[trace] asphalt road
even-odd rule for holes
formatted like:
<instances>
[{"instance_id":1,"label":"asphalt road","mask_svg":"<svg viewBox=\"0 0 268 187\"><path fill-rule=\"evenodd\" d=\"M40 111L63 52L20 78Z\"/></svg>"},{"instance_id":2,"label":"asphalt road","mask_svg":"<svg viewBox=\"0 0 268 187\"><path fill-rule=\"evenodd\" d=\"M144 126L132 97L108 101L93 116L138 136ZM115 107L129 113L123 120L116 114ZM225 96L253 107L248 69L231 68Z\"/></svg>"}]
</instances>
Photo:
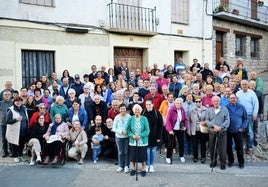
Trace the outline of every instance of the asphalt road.
<instances>
[{"instance_id":1,"label":"asphalt road","mask_svg":"<svg viewBox=\"0 0 268 187\"><path fill-rule=\"evenodd\" d=\"M102 187L107 186L114 186L118 187L125 186L173 186L180 187L205 186L244 187L252 186L257 187L263 187L268 185L268 163L247 163L244 169L240 169L236 166L222 170L217 166L212 173L209 167L208 162L204 164L199 163L193 163L191 159L187 158L185 163L180 163L178 159L174 159L173 165L169 165L165 163L164 157L158 156L156 165L155 166L155 173L148 173L146 177L142 177L138 174L138 182L136 178L124 173L116 173L117 166L114 165L112 161L105 161L101 160L96 164L94 164L88 160L82 166L73 161L66 163L66 165L54 168L50 166L30 166L26 163L12 164L0 164L0 186L5 187L79 187L98 186Z\"/></svg>"}]
</instances>

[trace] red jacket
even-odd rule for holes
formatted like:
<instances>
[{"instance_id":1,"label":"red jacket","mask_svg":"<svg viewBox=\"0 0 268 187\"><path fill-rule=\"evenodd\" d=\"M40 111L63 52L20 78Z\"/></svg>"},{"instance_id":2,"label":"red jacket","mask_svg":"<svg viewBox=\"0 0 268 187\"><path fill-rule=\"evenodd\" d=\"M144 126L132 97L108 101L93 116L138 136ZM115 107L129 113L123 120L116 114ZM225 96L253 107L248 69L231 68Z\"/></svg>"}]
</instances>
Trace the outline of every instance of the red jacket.
<instances>
[{"instance_id":1,"label":"red jacket","mask_svg":"<svg viewBox=\"0 0 268 187\"><path fill-rule=\"evenodd\" d=\"M153 98L153 101L154 109L159 110L159 108L163 100L163 99L162 95L161 95L157 93L156 93L154 97L152 97L151 93L147 93L149 94L145 95L144 100L143 106L145 109L145 103L148 98Z\"/></svg>"},{"instance_id":2,"label":"red jacket","mask_svg":"<svg viewBox=\"0 0 268 187\"><path fill-rule=\"evenodd\" d=\"M30 120L29 124L29 128L31 128L37 121L38 115L39 117L39 112L38 111L34 113L33 114ZM47 125L51 123L50 119L50 115L49 112L46 112L45 115L45 124Z\"/></svg>"}]
</instances>

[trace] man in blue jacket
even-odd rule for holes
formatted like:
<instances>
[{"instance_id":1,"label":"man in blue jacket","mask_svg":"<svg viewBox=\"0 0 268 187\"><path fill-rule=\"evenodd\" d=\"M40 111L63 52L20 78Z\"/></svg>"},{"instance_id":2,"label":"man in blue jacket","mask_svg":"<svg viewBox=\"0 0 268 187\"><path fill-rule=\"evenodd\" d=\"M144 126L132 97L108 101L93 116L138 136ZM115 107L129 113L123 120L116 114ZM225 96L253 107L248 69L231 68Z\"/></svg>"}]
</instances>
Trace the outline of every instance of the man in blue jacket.
<instances>
[{"instance_id":1,"label":"man in blue jacket","mask_svg":"<svg viewBox=\"0 0 268 187\"><path fill-rule=\"evenodd\" d=\"M229 112L230 120L230 124L227 130L227 150L229 165L231 168L234 164L234 159L233 148L232 144L234 139L237 155L239 166L240 169L244 168L244 162L243 141L243 132L247 126L248 121L247 117L247 113L245 107L237 102L237 98L235 94L231 94L229 98L230 99L230 103L226 106Z\"/></svg>"}]
</instances>

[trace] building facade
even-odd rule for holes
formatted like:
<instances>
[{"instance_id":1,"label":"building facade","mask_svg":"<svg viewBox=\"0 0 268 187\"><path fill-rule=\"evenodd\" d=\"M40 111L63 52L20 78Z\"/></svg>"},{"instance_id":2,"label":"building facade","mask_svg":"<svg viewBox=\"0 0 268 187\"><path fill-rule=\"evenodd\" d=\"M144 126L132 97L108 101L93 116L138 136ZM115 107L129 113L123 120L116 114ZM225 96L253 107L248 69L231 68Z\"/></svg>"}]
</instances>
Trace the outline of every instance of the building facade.
<instances>
[{"instance_id":1,"label":"building facade","mask_svg":"<svg viewBox=\"0 0 268 187\"><path fill-rule=\"evenodd\" d=\"M268 71L268 58L267 54L268 48L268 10L267 1L259 0L211 0L212 10L211 14L213 17L213 42L213 62L217 62L221 56L233 67L234 67L238 59L242 58L244 62L244 65L248 71L254 70L258 72Z\"/></svg>"},{"instance_id":2,"label":"building facade","mask_svg":"<svg viewBox=\"0 0 268 187\"><path fill-rule=\"evenodd\" d=\"M0 68L0 85L4 85L5 80L11 80L17 89L28 84L43 74L50 76L52 71L57 72L59 79L64 69L70 70L70 75L90 73L90 67L94 64L99 68L104 64L107 68L117 66L124 60L132 71L136 68L144 69L147 65L151 66L156 62L161 69L164 64L174 64L176 58L181 57L186 64L191 65L193 57L199 59L200 63L208 62L212 65L212 17L206 14L207 1L169 0L165 1L159 0L117 0L112 1L106 0L99 1L89 0L66 1L62 0L0 0L0 49L0 57L1 61Z\"/></svg>"}]
</instances>

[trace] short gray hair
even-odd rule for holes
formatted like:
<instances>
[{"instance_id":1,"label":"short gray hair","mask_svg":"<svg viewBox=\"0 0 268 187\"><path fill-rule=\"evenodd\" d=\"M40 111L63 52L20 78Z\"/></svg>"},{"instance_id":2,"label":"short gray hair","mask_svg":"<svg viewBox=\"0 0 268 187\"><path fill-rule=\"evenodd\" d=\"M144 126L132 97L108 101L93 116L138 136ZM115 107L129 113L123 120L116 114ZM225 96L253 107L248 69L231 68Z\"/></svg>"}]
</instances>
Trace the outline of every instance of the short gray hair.
<instances>
[{"instance_id":1,"label":"short gray hair","mask_svg":"<svg viewBox=\"0 0 268 187\"><path fill-rule=\"evenodd\" d=\"M135 112L136 108L140 110L142 113L142 108L139 104L135 104L132 109L133 112Z\"/></svg>"}]
</instances>

